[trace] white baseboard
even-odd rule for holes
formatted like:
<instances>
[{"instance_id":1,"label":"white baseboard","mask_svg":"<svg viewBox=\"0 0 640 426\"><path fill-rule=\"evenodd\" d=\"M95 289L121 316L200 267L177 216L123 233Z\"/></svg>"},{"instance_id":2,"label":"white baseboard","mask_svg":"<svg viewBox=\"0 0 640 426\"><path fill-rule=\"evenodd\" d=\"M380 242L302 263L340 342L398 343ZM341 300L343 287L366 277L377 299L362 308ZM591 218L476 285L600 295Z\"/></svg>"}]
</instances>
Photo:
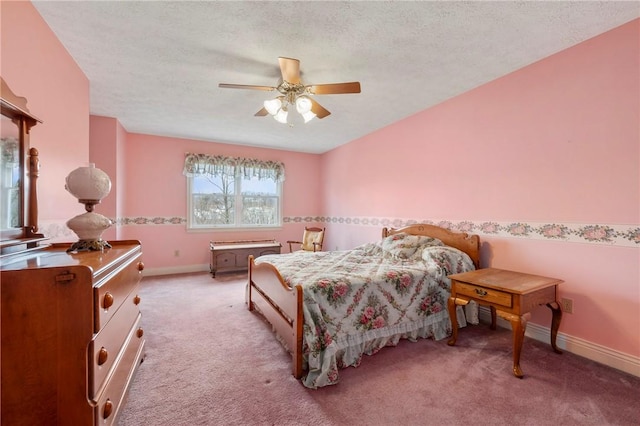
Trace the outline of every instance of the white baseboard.
<instances>
[{"instance_id":1,"label":"white baseboard","mask_svg":"<svg viewBox=\"0 0 640 426\"><path fill-rule=\"evenodd\" d=\"M202 272L209 272L209 264L203 264L201 265L191 265L175 267L153 268L144 269L143 276L153 276L168 275L189 273Z\"/></svg>"},{"instance_id":2,"label":"white baseboard","mask_svg":"<svg viewBox=\"0 0 640 426\"><path fill-rule=\"evenodd\" d=\"M582 339L558 332L556 343L559 348L594 361L639 377L640 377L640 358L629 355ZM528 322L525 334L526 336L545 343L550 343L550 328L545 327ZM482 322L489 324L491 320L490 310L487 307L479 306L479 317ZM511 330L511 325L507 320L497 317L497 326Z\"/></svg>"}]
</instances>

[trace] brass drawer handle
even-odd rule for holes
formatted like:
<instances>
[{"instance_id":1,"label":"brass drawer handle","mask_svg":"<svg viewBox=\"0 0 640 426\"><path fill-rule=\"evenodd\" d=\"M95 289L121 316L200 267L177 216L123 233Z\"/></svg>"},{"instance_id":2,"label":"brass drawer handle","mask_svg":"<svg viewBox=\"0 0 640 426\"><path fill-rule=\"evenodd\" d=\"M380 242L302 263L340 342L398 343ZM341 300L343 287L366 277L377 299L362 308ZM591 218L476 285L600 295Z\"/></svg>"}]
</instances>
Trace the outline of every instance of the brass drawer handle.
<instances>
[{"instance_id":1,"label":"brass drawer handle","mask_svg":"<svg viewBox=\"0 0 640 426\"><path fill-rule=\"evenodd\" d=\"M475 289L476 294L482 297L487 296L487 291L480 289Z\"/></svg>"},{"instance_id":2,"label":"brass drawer handle","mask_svg":"<svg viewBox=\"0 0 640 426\"><path fill-rule=\"evenodd\" d=\"M75 274L73 273L65 273L58 275L55 277L55 281L58 282L66 282L71 281L75 279Z\"/></svg>"},{"instance_id":3,"label":"brass drawer handle","mask_svg":"<svg viewBox=\"0 0 640 426\"><path fill-rule=\"evenodd\" d=\"M140 272L144 270L144 263L142 262L138 262L137 267Z\"/></svg>"},{"instance_id":4,"label":"brass drawer handle","mask_svg":"<svg viewBox=\"0 0 640 426\"><path fill-rule=\"evenodd\" d=\"M113 408L113 404L108 398L104 405L103 415L103 419L107 419L112 413Z\"/></svg>"},{"instance_id":5,"label":"brass drawer handle","mask_svg":"<svg viewBox=\"0 0 640 426\"><path fill-rule=\"evenodd\" d=\"M114 298L112 294L110 292L106 292L103 299L103 308L106 309L107 309L112 306L114 302Z\"/></svg>"},{"instance_id":6,"label":"brass drawer handle","mask_svg":"<svg viewBox=\"0 0 640 426\"><path fill-rule=\"evenodd\" d=\"M136 295L133 300L133 303L138 306L141 301L141 299L139 295Z\"/></svg>"},{"instance_id":7,"label":"brass drawer handle","mask_svg":"<svg viewBox=\"0 0 640 426\"><path fill-rule=\"evenodd\" d=\"M102 346L98 354L98 359L97 361L98 365L102 365L107 361L108 355L108 351L103 347Z\"/></svg>"}]
</instances>

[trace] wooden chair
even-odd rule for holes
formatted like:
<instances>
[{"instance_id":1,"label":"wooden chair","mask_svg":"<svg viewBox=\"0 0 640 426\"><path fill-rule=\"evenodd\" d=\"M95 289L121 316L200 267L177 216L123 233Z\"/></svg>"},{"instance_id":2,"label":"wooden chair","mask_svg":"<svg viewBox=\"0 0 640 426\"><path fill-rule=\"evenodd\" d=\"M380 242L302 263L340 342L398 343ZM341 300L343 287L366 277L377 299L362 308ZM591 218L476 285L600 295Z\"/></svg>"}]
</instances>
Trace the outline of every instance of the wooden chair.
<instances>
[{"instance_id":1,"label":"wooden chair","mask_svg":"<svg viewBox=\"0 0 640 426\"><path fill-rule=\"evenodd\" d=\"M323 240L325 231L325 228L311 227L305 227L303 236L302 241L286 241L289 245L290 252L292 252L292 244L299 244L301 245L300 249L304 251L310 251L314 252L318 251L322 251Z\"/></svg>"}]
</instances>

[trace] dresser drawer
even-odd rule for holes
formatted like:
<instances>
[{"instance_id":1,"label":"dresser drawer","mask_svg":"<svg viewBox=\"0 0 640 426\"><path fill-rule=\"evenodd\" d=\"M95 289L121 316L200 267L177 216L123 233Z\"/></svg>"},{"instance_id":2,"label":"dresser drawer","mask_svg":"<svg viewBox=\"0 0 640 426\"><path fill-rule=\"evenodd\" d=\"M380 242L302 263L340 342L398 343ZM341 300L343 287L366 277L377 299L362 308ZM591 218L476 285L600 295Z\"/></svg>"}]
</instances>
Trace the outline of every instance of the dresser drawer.
<instances>
[{"instance_id":1,"label":"dresser drawer","mask_svg":"<svg viewBox=\"0 0 640 426\"><path fill-rule=\"evenodd\" d=\"M138 305L140 301L139 294L139 286L136 286L126 298L124 302L113 317L94 338L90 343L89 352L89 398L95 401L96 396L98 395L113 367L123 350L129 334L131 333L132 325L137 319L140 311Z\"/></svg>"},{"instance_id":2,"label":"dresser drawer","mask_svg":"<svg viewBox=\"0 0 640 426\"><path fill-rule=\"evenodd\" d=\"M95 317L94 320L94 332L98 333L114 314L134 287L140 282L142 273L143 265L140 260L141 252L126 263L124 263L102 282L96 284L94 288Z\"/></svg>"},{"instance_id":3,"label":"dresser drawer","mask_svg":"<svg viewBox=\"0 0 640 426\"><path fill-rule=\"evenodd\" d=\"M139 314L126 339L125 345L118 358L114 367L113 374L110 375L104 389L100 394L98 398L94 409L95 419L95 425L109 425L116 424L127 390L138 365L143 358L145 342L140 324L141 315Z\"/></svg>"},{"instance_id":4,"label":"dresser drawer","mask_svg":"<svg viewBox=\"0 0 640 426\"><path fill-rule=\"evenodd\" d=\"M493 304L509 307L513 307L512 295L508 293L475 285L455 281L455 286L456 294L470 297L481 303L483 300Z\"/></svg>"}]
</instances>

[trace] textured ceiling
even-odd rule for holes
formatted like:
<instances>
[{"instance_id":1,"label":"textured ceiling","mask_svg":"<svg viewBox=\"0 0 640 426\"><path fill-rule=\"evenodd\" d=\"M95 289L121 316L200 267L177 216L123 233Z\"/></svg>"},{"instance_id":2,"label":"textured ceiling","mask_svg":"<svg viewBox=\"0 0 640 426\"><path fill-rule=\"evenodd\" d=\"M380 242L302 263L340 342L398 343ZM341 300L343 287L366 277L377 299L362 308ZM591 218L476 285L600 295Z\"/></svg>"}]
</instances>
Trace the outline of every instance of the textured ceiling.
<instances>
[{"instance_id":1,"label":"textured ceiling","mask_svg":"<svg viewBox=\"0 0 640 426\"><path fill-rule=\"evenodd\" d=\"M627 22L640 16L639 1L501 2L329 2L167 1L33 1L33 4L90 80L91 114L117 118L127 131L131 132L317 153L325 152ZM303 83L310 84L361 81L361 94L323 95L314 98L333 114L306 124L283 125L268 117L253 117L265 100L276 96L271 92L217 88L219 83L230 83L275 86L279 77L278 56L300 58Z\"/></svg>"}]
</instances>

